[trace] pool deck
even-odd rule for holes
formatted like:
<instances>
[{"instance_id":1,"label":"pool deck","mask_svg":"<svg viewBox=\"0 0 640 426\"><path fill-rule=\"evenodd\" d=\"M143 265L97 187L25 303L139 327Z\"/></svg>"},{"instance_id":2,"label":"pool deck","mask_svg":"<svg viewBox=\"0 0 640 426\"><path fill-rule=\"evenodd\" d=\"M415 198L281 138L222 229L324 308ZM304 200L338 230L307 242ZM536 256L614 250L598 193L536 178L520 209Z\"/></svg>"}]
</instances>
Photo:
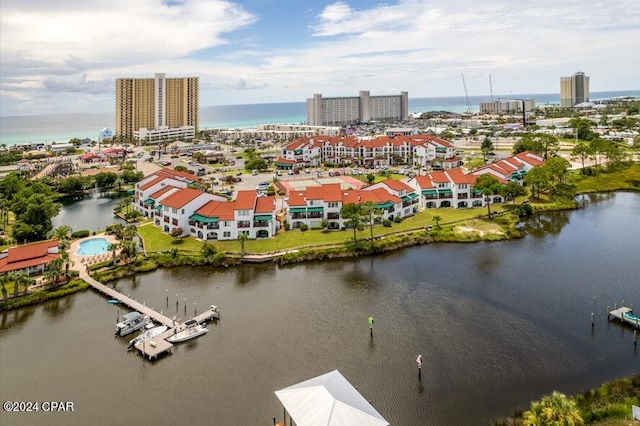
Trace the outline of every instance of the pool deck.
<instances>
[{"instance_id":1,"label":"pool deck","mask_svg":"<svg viewBox=\"0 0 640 426\"><path fill-rule=\"evenodd\" d=\"M85 265L102 262L107 260L112 256L110 252L98 255L90 256L83 256L76 254L79 247L80 243L92 239L99 238L106 239L109 244L117 244L117 239L112 235L101 233L77 240L72 243L67 251L70 258L73 262L74 267L72 269L80 270L85 268Z\"/></svg>"}]
</instances>

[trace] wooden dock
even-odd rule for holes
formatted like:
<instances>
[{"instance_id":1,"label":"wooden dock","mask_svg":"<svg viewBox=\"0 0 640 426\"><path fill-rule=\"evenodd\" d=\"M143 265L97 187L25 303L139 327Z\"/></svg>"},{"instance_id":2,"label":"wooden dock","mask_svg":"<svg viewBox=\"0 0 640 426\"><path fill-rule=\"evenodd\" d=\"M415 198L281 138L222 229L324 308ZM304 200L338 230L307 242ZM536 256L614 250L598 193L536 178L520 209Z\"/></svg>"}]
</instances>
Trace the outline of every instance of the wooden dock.
<instances>
[{"instance_id":1,"label":"wooden dock","mask_svg":"<svg viewBox=\"0 0 640 426\"><path fill-rule=\"evenodd\" d=\"M182 323L176 323L173 319L163 315L141 303L134 300L92 278L86 271L80 271L80 277L90 284L92 288L112 299L118 300L124 305L150 318L154 321L168 327L167 331L146 342L137 343L134 347L145 357L153 360L163 353L171 350L173 344L165 340L168 337L179 331L184 327ZM220 318L220 312L217 306L211 305L208 309L192 318L200 324L211 320Z\"/></svg>"},{"instance_id":2,"label":"wooden dock","mask_svg":"<svg viewBox=\"0 0 640 426\"><path fill-rule=\"evenodd\" d=\"M640 330L640 321L636 321L634 322L628 318L624 318L623 314L628 313L632 313L632 309L627 307L620 307L609 312L608 314L610 320L613 318L625 324L627 324Z\"/></svg>"}]
</instances>

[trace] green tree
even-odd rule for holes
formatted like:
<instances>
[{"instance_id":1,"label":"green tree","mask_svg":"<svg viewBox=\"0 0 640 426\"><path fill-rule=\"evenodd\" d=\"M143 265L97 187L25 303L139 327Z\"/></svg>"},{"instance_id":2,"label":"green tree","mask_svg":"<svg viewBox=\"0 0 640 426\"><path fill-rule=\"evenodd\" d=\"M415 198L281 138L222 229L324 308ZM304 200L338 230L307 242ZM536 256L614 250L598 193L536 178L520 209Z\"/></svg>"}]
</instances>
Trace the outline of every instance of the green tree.
<instances>
[{"instance_id":1,"label":"green tree","mask_svg":"<svg viewBox=\"0 0 640 426\"><path fill-rule=\"evenodd\" d=\"M553 157L548 160L541 168L548 170L549 182L549 187L553 195L556 193L558 188L564 185L569 166L570 165L568 161L560 157Z\"/></svg>"},{"instance_id":2,"label":"green tree","mask_svg":"<svg viewBox=\"0 0 640 426\"><path fill-rule=\"evenodd\" d=\"M526 195L526 189L521 185L517 183L509 181L507 185L502 185L499 190L500 195L507 199L512 200L512 203L515 204L515 201L518 196Z\"/></svg>"},{"instance_id":3,"label":"green tree","mask_svg":"<svg viewBox=\"0 0 640 426\"><path fill-rule=\"evenodd\" d=\"M492 141L490 137L485 137L481 145L481 151L483 155L483 157L485 161L488 159L489 155L494 153L494 146Z\"/></svg>"},{"instance_id":4,"label":"green tree","mask_svg":"<svg viewBox=\"0 0 640 426\"><path fill-rule=\"evenodd\" d=\"M519 142L514 145L514 153L528 151L542 156L545 160L550 157L556 154L559 148L559 142L555 136L543 133L525 133Z\"/></svg>"},{"instance_id":5,"label":"green tree","mask_svg":"<svg viewBox=\"0 0 640 426\"><path fill-rule=\"evenodd\" d=\"M432 220L434 223L437 230L440 230L441 228L440 223L442 219L442 217L438 215L434 215L432 219Z\"/></svg>"},{"instance_id":6,"label":"green tree","mask_svg":"<svg viewBox=\"0 0 640 426\"><path fill-rule=\"evenodd\" d=\"M582 165L582 169L586 168L585 167L585 161L591 156L592 152L590 146L583 142L579 142L581 143L575 144L571 152L572 159L579 159Z\"/></svg>"},{"instance_id":7,"label":"green tree","mask_svg":"<svg viewBox=\"0 0 640 426\"><path fill-rule=\"evenodd\" d=\"M541 167L535 167L530 170L524 178L524 182L531 187L531 196L539 198L542 191L543 191L548 187L550 178L549 173L547 168Z\"/></svg>"},{"instance_id":8,"label":"green tree","mask_svg":"<svg viewBox=\"0 0 640 426\"><path fill-rule=\"evenodd\" d=\"M370 173L366 175L366 179L368 184L371 185L375 180L375 175L371 173Z\"/></svg>"},{"instance_id":9,"label":"green tree","mask_svg":"<svg viewBox=\"0 0 640 426\"><path fill-rule=\"evenodd\" d=\"M530 410L524 413L524 426L576 426L583 425L584 422L573 400L558 392L554 391L551 395L547 395L539 402L532 402Z\"/></svg>"},{"instance_id":10,"label":"green tree","mask_svg":"<svg viewBox=\"0 0 640 426\"><path fill-rule=\"evenodd\" d=\"M568 125L571 128L577 133L577 138L583 140L590 140L594 138L594 134L591 130L592 124L590 120L584 118L576 117L569 120Z\"/></svg>"},{"instance_id":11,"label":"green tree","mask_svg":"<svg viewBox=\"0 0 640 426\"><path fill-rule=\"evenodd\" d=\"M361 206L357 204L353 203L349 203L342 206L340 212L340 217L345 219L345 224L353 228L354 238L354 244L358 243L357 242L357 229L361 227L362 221L362 217Z\"/></svg>"},{"instance_id":12,"label":"green tree","mask_svg":"<svg viewBox=\"0 0 640 426\"><path fill-rule=\"evenodd\" d=\"M131 259L135 259L137 255L137 244L132 240L123 240L119 245L121 250L120 253L120 257L124 263L128 263Z\"/></svg>"},{"instance_id":13,"label":"green tree","mask_svg":"<svg viewBox=\"0 0 640 426\"><path fill-rule=\"evenodd\" d=\"M370 230L370 247L373 248L373 240L374 242L373 233L373 226L377 215L378 217L380 213L379 209L376 209L376 204L372 201L368 201L360 206L360 210L363 221L365 221L369 224Z\"/></svg>"},{"instance_id":14,"label":"green tree","mask_svg":"<svg viewBox=\"0 0 640 426\"><path fill-rule=\"evenodd\" d=\"M184 232L183 228L181 227L176 227L171 230L170 235L172 237L176 240L177 240L181 237Z\"/></svg>"},{"instance_id":15,"label":"green tree","mask_svg":"<svg viewBox=\"0 0 640 426\"><path fill-rule=\"evenodd\" d=\"M7 300L8 295L6 287L6 283L8 282L8 275L4 275L0 276L0 283L2 295L2 300L5 301Z\"/></svg>"},{"instance_id":16,"label":"green tree","mask_svg":"<svg viewBox=\"0 0 640 426\"><path fill-rule=\"evenodd\" d=\"M62 225L52 230L52 238L56 239L60 241L64 240L68 240L70 236L73 231L70 225Z\"/></svg>"},{"instance_id":17,"label":"green tree","mask_svg":"<svg viewBox=\"0 0 640 426\"><path fill-rule=\"evenodd\" d=\"M245 244L248 239L248 235L244 233L240 233L237 238L241 245L241 257L244 257L245 253Z\"/></svg>"},{"instance_id":18,"label":"green tree","mask_svg":"<svg viewBox=\"0 0 640 426\"><path fill-rule=\"evenodd\" d=\"M213 244L206 242L204 242L201 247L201 255L204 259L209 260L213 258L216 253L216 248Z\"/></svg>"},{"instance_id":19,"label":"green tree","mask_svg":"<svg viewBox=\"0 0 640 426\"><path fill-rule=\"evenodd\" d=\"M64 266L64 261L61 257L53 260L47 265L45 274L44 275L45 280L54 285L58 283L59 279L62 274L63 264Z\"/></svg>"},{"instance_id":20,"label":"green tree","mask_svg":"<svg viewBox=\"0 0 640 426\"><path fill-rule=\"evenodd\" d=\"M496 193L499 189L501 185L499 180L495 177L490 174L486 173L478 177L473 185L473 188L481 192L485 197L485 201L487 206L488 212L488 218L491 218L490 201L490 196Z\"/></svg>"}]
</instances>

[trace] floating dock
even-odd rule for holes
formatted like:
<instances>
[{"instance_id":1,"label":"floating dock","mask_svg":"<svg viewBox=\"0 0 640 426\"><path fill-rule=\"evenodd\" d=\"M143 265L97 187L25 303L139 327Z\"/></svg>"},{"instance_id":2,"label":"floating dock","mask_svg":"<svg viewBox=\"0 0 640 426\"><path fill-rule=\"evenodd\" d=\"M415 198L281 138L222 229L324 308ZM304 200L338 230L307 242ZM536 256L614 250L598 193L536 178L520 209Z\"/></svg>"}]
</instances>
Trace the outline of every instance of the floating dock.
<instances>
[{"instance_id":1,"label":"floating dock","mask_svg":"<svg viewBox=\"0 0 640 426\"><path fill-rule=\"evenodd\" d=\"M137 343L134 347L145 357L152 359L157 358L160 354L170 351L174 345L164 339L174 334L174 329L179 332L183 327L182 323L177 323L172 319L146 306L146 305L136 301L105 285L92 278L86 271L80 270L80 277L90 284L92 288L107 296L111 299L118 300L124 305L150 318L154 321L168 327L167 331L146 342ZM220 318L220 312L216 305L211 305L208 309L191 319L196 321L200 324L210 320Z\"/></svg>"},{"instance_id":2,"label":"floating dock","mask_svg":"<svg viewBox=\"0 0 640 426\"><path fill-rule=\"evenodd\" d=\"M620 307L609 312L608 315L609 320L614 319L638 329L640 329L640 320L637 316L633 315L633 309L626 307Z\"/></svg>"}]
</instances>

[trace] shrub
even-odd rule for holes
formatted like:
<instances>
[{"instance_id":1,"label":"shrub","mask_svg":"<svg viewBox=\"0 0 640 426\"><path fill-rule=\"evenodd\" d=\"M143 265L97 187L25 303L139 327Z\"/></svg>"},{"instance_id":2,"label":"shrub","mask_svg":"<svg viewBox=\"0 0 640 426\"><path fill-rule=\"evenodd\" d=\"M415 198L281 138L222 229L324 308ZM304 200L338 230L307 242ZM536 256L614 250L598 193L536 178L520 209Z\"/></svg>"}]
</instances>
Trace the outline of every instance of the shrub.
<instances>
[{"instance_id":1,"label":"shrub","mask_svg":"<svg viewBox=\"0 0 640 426\"><path fill-rule=\"evenodd\" d=\"M301 223L300 230L302 231L306 231L308 230L308 226L307 225L303 223L302 225Z\"/></svg>"},{"instance_id":2,"label":"shrub","mask_svg":"<svg viewBox=\"0 0 640 426\"><path fill-rule=\"evenodd\" d=\"M290 229L290 225L287 221L286 223L285 221L284 226L285 231L288 231Z\"/></svg>"},{"instance_id":3,"label":"shrub","mask_svg":"<svg viewBox=\"0 0 640 426\"><path fill-rule=\"evenodd\" d=\"M403 219L401 218L403 217L397 216L394 218L394 222L397 223L401 223Z\"/></svg>"},{"instance_id":4,"label":"shrub","mask_svg":"<svg viewBox=\"0 0 640 426\"><path fill-rule=\"evenodd\" d=\"M71 238L84 238L89 236L90 235L90 231L88 230L78 230L80 231L76 231L71 234Z\"/></svg>"},{"instance_id":5,"label":"shrub","mask_svg":"<svg viewBox=\"0 0 640 426\"><path fill-rule=\"evenodd\" d=\"M533 213L533 209L530 204L521 204L515 209L515 213L519 216L521 217L525 216L529 216Z\"/></svg>"},{"instance_id":6,"label":"shrub","mask_svg":"<svg viewBox=\"0 0 640 426\"><path fill-rule=\"evenodd\" d=\"M390 227L392 226L392 222L388 219L385 218L382 222L383 226L386 227Z\"/></svg>"}]
</instances>

